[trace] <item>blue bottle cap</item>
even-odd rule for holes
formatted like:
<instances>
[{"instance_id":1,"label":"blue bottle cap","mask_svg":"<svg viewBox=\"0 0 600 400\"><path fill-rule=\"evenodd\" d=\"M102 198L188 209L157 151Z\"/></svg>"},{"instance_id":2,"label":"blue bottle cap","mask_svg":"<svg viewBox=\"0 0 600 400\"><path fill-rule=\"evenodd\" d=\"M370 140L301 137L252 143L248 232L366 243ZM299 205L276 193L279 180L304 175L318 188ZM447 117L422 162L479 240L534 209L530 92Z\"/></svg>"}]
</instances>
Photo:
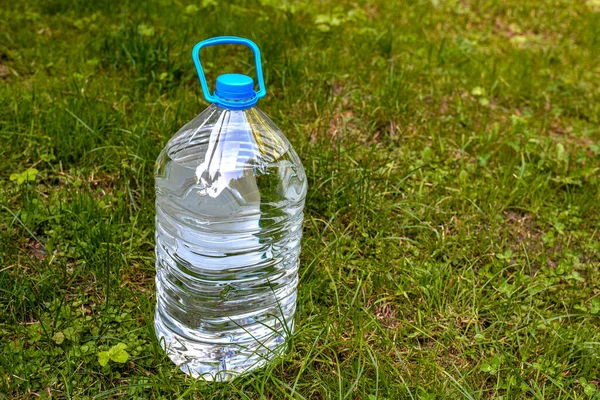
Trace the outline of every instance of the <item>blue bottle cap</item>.
<instances>
[{"instance_id":1,"label":"blue bottle cap","mask_svg":"<svg viewBox=\"0 0 600 400\"><path fill-rule=\"evenodd\" d=\"M250 99L256 96L254 89L254 82L252 78L246 75L240 74L224 74L219 76L216 81L216 87L215 96L228 100L241 100Z\"/></svg>"}]
</instances>

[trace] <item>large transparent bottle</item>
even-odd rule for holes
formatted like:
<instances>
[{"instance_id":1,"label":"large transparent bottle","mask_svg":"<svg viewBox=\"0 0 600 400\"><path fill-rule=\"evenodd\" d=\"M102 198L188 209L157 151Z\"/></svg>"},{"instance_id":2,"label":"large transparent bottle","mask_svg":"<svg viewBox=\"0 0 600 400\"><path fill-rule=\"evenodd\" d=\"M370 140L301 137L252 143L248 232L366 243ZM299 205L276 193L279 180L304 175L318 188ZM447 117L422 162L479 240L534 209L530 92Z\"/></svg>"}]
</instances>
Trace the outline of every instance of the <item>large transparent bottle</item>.
<instances>
[{"instance_id":1,"label":"large transparent bottle","mask_svg":"<svg viewBox=\"0 0 600 400\"><path fill-rule=\"evenodd\" d=\"M259 98L265 95L259 49L252 41L234 37L218 37L196 44L193 55L205 96L213 104L177 132L159 155L155 172L156 194L156 304L155 327L157 336L170 358L186 373L209 380L226 380L261 366L284 350L285 340L292 333L298 280L298 269L304 202L307 188L306 177L301 161L286 138L268 117L255 106ZM254 51L260 91L255 92L252 78L237 73L218 76L215 94L210 96L199 57L201 48L217 44L245 44Z\"/></svg>"}]
</instances>

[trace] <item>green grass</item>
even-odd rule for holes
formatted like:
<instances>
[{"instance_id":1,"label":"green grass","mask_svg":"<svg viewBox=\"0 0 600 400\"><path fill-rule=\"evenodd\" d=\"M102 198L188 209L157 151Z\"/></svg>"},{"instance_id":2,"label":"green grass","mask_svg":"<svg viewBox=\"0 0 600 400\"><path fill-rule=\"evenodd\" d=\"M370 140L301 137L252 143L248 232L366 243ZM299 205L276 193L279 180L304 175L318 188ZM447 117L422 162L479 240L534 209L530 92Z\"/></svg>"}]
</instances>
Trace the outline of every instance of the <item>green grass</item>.
<instances>
[{"instance_id":1,"label":"green grass","mask_svg":"<svg viewBox=\"0 0 600 400\"><path fill-rule=\"evenodd\" d=\"M0 6L0 342L0 398L329 399L600 399L600 3L596 0L331 1L291 3L270 0L189 4L162 0L13 0ZM198 40L225 34L250 37L262 48L268 94L258 105L274 119L297 149L309 177L296 328L290 351L273 365L227 384L206 383L185 377L164 356L154 336L153 162L171 134L206 107L189 53ZM205 51L210 82L222 71L253 73L250 53L232 46ZM128 362L109 361L103 368L97 360L118 343L127 345Z\"/></svg>"}]
</instances>

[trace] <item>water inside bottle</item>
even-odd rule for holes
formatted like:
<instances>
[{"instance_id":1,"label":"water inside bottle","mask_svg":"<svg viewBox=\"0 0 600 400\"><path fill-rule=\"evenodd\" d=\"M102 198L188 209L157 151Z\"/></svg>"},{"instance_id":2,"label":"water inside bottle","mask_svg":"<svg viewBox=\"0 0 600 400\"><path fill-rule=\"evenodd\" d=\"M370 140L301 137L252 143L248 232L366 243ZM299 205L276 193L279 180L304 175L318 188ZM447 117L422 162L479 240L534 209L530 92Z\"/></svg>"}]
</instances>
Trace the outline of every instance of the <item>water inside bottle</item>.
<instances>
[{"instance_id":1,"label":"water inside bottle","mask_svg":"<svg viewBox=\"0 0 600 400\"><path fill-rule=\"evenodd\" d=\"M296 300L298 259L301 239L304 198L306 193L306 176L296 153L270 120L256 108L242 111L226 110L213 105L184 127L169 143L156 162L156 206L157 304L155 320L156 333L169 356L184 372L210 380L226 380L260 366L283 350L285 339L292 331Z\"/></svg>"}]
</instances>

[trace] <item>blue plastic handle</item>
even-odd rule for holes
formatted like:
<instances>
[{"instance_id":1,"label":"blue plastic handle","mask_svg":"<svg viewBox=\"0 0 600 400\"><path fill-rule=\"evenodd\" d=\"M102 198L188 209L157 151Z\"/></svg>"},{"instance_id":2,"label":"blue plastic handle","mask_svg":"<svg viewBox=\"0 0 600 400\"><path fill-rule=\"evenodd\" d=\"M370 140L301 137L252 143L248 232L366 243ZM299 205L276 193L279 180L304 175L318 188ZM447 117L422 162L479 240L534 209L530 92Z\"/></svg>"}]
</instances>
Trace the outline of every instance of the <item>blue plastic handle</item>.
<instances>
[{"instance_id":1,"label":"blue plastic handle","mask_svg":"<svg viewBox=\"0 0 600 400\"><path fill-rule=\"evenodd\" d=\"M220 37L216 37L199 42L193 47L192 55L198 74L205 98L209 103L216 103L220 101L216 96L211 95L200 60L200 52L202 48L215 45L226 44L234 44L245 45L251 49L255 55L256 71L258 82L259 91L255 93L257 99L265 96L266 92L263 75L260 51L257 45L249 39L231 36L222 36Z\"/></svg>"}]
</instances>

